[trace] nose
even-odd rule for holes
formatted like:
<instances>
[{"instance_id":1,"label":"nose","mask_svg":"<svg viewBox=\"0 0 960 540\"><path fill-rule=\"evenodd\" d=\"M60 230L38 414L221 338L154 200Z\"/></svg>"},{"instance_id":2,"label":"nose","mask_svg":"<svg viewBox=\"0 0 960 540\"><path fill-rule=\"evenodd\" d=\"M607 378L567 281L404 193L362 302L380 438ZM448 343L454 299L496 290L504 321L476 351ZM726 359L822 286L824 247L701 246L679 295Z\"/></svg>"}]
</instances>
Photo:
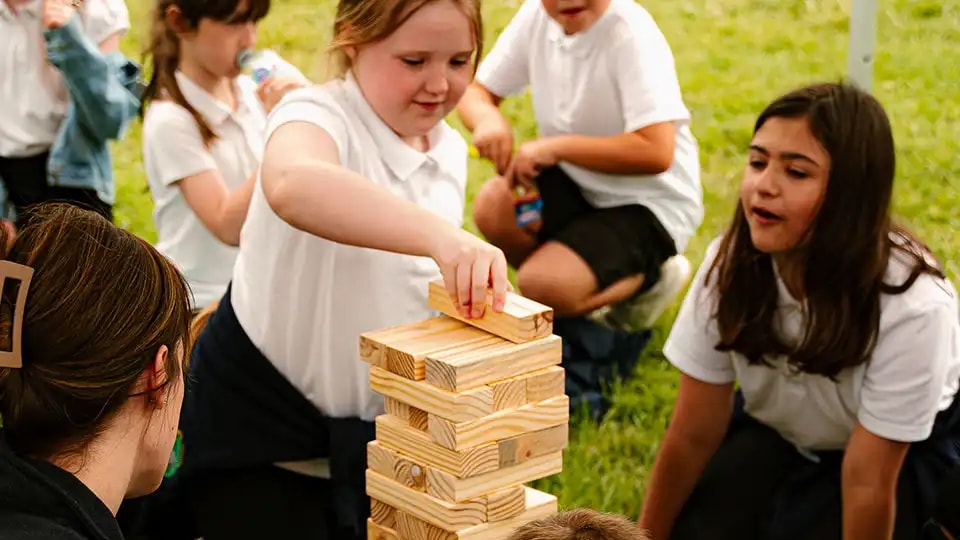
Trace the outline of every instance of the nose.
<instances>
[{"instance_id":1,"label":"nose","mask_svg":"<svg viewBox=\"0 0 960 540\"><path fill-rule=\"evenodd\" d=\"M425 85L425 89L428 93L436 95L445 95L449 89L448 71L445 66L439 65L429 71Z\"/></svg>"},{"instance_id":2,"label":"nose","mask_svg":"<svg viewBox=\"0 0 960 540\"><path fill-rule=\"evenodd\" d=\"M762 171L758 172L755 181L755 185L758 192L764 196L774 196L779 193L779 177L775 170L773 163L769 163Z\"/></svg>"}]
</instances>

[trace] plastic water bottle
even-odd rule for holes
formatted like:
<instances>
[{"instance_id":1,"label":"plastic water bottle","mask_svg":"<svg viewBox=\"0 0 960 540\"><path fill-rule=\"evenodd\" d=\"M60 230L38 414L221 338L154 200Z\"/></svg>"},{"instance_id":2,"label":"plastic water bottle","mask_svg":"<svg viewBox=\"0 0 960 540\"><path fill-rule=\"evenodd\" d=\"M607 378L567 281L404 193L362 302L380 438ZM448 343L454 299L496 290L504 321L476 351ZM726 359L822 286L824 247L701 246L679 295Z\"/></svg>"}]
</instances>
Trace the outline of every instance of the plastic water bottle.
<instances>
[{"instance_id":1,"label":"plastic water bottle","mask_svg":"<svg viewBox=\"0 0 960 540\"><path fill-rule=\"evenodd\" d=\"M243 73L247 74L258 84L271 77L278 76L295 78L306 84L307 79L299 70L287 62L272 50L261 50L257 51L247 49L238 54L237 63Z\"/></svg>"}]
</instances>

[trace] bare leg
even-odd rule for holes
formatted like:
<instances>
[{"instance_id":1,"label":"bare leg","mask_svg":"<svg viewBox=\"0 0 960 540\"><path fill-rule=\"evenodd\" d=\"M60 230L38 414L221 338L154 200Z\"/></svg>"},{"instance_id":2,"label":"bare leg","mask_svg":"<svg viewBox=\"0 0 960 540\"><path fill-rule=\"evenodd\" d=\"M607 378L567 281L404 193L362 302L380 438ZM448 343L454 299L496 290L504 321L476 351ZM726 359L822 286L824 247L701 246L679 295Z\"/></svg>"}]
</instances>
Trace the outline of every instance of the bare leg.
<instances>
[{"instance_id":1,"label":"bare leg","mask_svg":"<svg viewBox=\"0 0 960 540\"><path fill-rule=\"evenodd\" d=\"M523 295L553 308L558 316L582 316L588 314L601 307L630 298L643 284L643 274L638 274L621 279L603 290L598 291L598 284L593 272L587 264L579 255L564 244L550 241L546 243L531 254L518 270L518 285Z\"/></svg>"}]
</instances>

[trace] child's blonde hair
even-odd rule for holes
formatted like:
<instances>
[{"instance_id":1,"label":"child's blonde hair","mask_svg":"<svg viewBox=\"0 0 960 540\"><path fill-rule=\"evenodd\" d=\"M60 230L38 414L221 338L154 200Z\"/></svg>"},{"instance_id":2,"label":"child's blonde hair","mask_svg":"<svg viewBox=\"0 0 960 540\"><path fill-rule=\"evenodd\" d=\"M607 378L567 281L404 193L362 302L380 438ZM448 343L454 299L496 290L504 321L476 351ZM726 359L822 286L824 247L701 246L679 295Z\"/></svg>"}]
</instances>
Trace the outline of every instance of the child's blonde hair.
<instances>
[{"instance_id":1,"label":"child's blonde hair","mask_svg":"<svg viewBox=\"0 0 960 540\"><path fill-rule=\"evenodd\" d=\"M434 2L444 1L453 3L466 15L472 24L475 48L472 68L476 71L483 48L483 32L480 0L339 0L333 30L333 37L329 49L332 59L332 76L342 77L351 67L349 58L346 53L346 48L371 44L385 39L420 9Z\"/></svg>"},{"instance_id":2,"label":"child's blonde hair","mask_svg":"<svg viewBox=\"0 0 960 540\"><path fill-rule=\"evenodd\" d=\"M575 509L531 522L519 528L507 540L649 540L648 535L634 523L620 515L599 512L591 509Z\"/></svg>"}]
</instances>

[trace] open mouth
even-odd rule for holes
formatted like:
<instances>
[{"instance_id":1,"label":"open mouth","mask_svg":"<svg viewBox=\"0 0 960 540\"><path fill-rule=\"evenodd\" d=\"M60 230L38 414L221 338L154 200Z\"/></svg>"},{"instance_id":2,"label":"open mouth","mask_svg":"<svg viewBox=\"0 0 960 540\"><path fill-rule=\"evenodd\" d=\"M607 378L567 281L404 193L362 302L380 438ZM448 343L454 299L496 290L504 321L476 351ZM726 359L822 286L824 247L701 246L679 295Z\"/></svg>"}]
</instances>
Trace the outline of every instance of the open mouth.
<instances>
[{"instance_id":1,"label":"open mouth","mask_svg":"<svg viewBox=\"0 0 960 540\"><path fill-rule=\"evenodd\" d=\"M762 207L752 207L752 213L756 216L760 218L765 221L779 221L783 219L781 216L774 213Z\"/></svg>"},{"instance_id":2,"label":"open mouth","mask_svg":"<svg viewBox=\"0 0 960 540\"><path fill-rule=\"evenodd\" d=\"M570 8L559 11L562 15L571 17L579 14L584 11L584 8L579 7L575 8Z\"/></svg>"}]
</instances>

